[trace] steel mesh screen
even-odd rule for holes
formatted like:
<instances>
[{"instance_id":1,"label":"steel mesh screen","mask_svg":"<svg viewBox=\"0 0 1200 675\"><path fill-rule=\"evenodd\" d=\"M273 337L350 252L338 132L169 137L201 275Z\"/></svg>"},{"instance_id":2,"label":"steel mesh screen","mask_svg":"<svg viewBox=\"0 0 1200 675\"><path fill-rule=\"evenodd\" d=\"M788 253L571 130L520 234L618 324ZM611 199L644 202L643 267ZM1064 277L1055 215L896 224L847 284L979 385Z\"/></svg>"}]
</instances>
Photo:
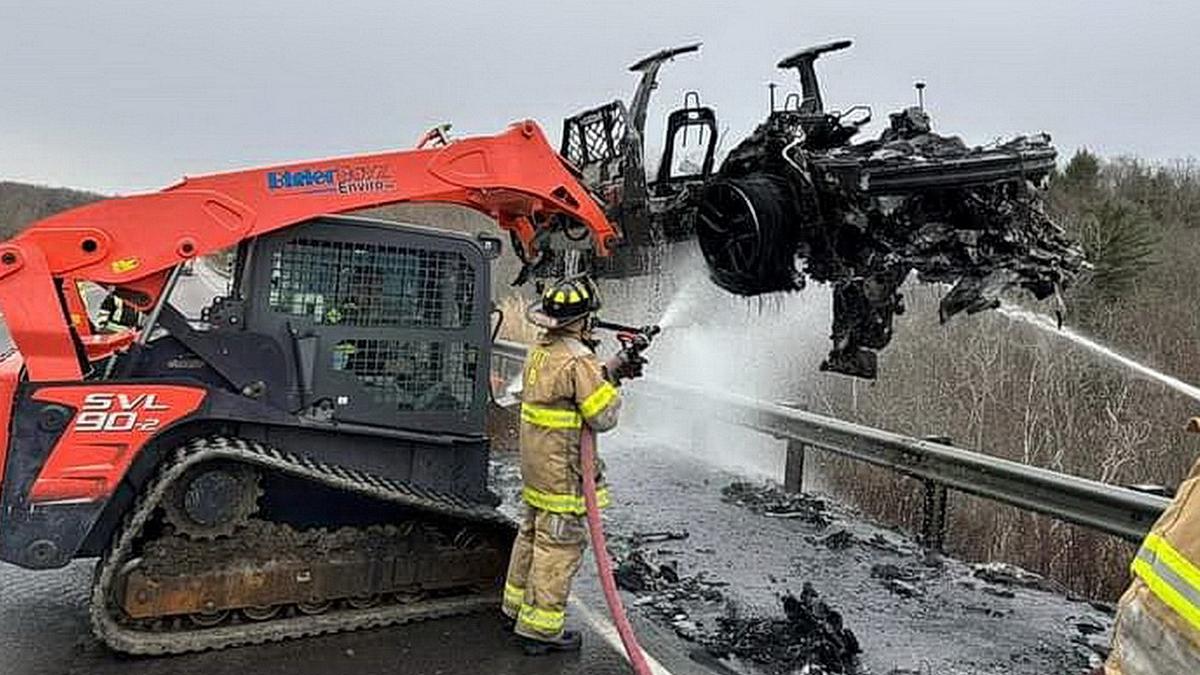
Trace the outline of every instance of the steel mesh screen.
<instances>
[{"instance_id":1,"label":"steel mesh screen","mask_svg":"<svg viewBox=\"0 0 1200 675\"><path fill-rule=\"evenodd\" d=\"M460 253L356 242L298 239L286 243L273 254L269 303L273 310L310 319L319 324L364 327L462 328L471 322L476 273L465 257Z\"/></svg>"},{"instance_id":2,"label":"steel mesh screen","mask_svg":"<svg viewBox=\"0 0 1200 675\"><path fill-rule=\"evenodd\" d=\"M567 159L578 167L619 159L621 150L621 141L625 132L625 121L622 108L615 106L608 106L568 119L566 141L564 150Z\"/></svg>"},{"instance_id":3,"label":"steel mesh screen","mask_svg":"<svg viewBox=\"0 0 1200 675\"><path fill-rule=\"evenodd\" d=\"M573 125L568 128L565 155L568 160L577 166L583 165L584 159L584 152L578 125Z\"/></svg>"},{"instance_id":4,"label":"steel mesh screen","mask_svg":"<svg viewBox=\"0 0 1200 675\"><path fill-rule=\"evenodd\" d=\"M333 349L333 370L352 373L376 403L396 406L398 410L421 411L470 410L475 393L474 386L479 359L477 347L462 343L365 339L340 341Z\"/></svg>"}]
</instances>

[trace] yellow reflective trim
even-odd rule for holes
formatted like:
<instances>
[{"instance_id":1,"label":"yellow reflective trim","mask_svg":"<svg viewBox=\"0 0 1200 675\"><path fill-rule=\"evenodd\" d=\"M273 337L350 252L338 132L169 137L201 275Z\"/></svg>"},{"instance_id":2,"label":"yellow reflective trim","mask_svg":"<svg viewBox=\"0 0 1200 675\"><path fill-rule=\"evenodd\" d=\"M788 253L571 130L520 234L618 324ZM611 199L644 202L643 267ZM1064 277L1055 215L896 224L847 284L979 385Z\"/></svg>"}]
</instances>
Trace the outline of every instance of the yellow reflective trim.
<instances>
[{"instance_id":1,"label":"yellow reflective trim","mask_svg":"<svg viewBox=\"0 0 1200 675\"><path fill-rule=\"evenodd\" d=\"M503 595L503 601L505 605L514 608L519 608L522 604L524 600L524 589L506 582Z\"/></svg>"},{"instance_id":2,"label":"yellow reflective trim","mask_svg":"<svg viewBox=\"0 0 1200 675\"><path fill-rule=\"evenodd\" d=\"M555 302L564 303L567 297L566 293L563 291L558 291L555 295L554 300Z\"/></svg>"},{"instance_id":3,"label":"yellow reflective trim","mask_svg":"<svg viewBox=\"0 0 1200 675\"><path fill-rule=\"evenodd\" d=\"M578 286L579 292L583 299L588 299L590 295L587 289L586 284L579 284Z\"/></svg>"},{"instance_id":4,"label":"yellow reflective trim","mask_svg":"<svg viewBox=\"0 0 1200 675\"><path fill-rule=\"evenodd\" d=\"M582 300L579 294L576 290L572 290L569 295L569 303L578 303Z\"/></svg>"},{"instance_id":5,"label":"yellow reflective trim","mask_svg":"<svg viewBox=\"0 0 1200 675\"><path fill-rule=\"evenodd\" d=\"M546 634L558 634L562 630L565 623L565 611L543 610L527 604L523 604L520 609L518 623Z\"/></svg>"},{"instance_id":6,"label":"yellow reflective trim","mask_svg":"<svg viewBox=\"0 0 1200 675\"><path fill-rule=\"evenodd\" d=\"M582 427L582 417L577 411L558 408L552 408L525 403L521 407L521 416L522 420L536 426L552 429L578 429Z\"/></svg>"},{"instance_id":7,"label":"yellow reflective trim","mask_svg":"<svg viewBox=\"0 0 1200 675\"><path fill-rule=\"evenodd\" d=\"M1160 561L1164 563L1184 581L1200 594L1200 569L1179 552L1168 542L1159 535L1152 533L1147 536L1142 545L1156 554Z\"/></svg>"},{"instance_id":8,"label":"yellow reflective trim","mask_svg":"<svg viewBox=\"0 0 1200 675\"><path fill-rule=\"evenodd\" d=\"M525 485L522 491L522 497L526 503L535 508L548 512L573 515L582 515L586 513L586 504L583 496L575 495L547 493ZM597 489L597 500L599 508L607 508L610 504L610 496L607 487L602 487Z\"/></svg>"},{"instance_id":9,"label":"yellow reflective trim","mask_svg":"<svg viewBox=\"0 0 1200 675\"><path fill-rule=\"evenodd\" d=\"M1151 564L1137 557L1131 565L1132 570L1147 586L1156 597L1182 617L1196 630L1200 630L1200 610L1154 570Z\"/></svg>"},{"instance_id":10,"label":"yellow reflective trim","mask_svg":"<svg viewBox=\"0 0 1200 675\"><path fill-rule=\"evenodd\" d=\"M1147 536L1131 566L1132 572L1145 583L1149 590L1160 600L1188 622L1194 628L1200 631L1200 569L1159 535L1153 533Z\"/></svg>"},{"instance_id":11,"label":"yellow reflective trim","mask_svg":"<svg viewBox=\"0 0 1200 675\"><path fill-rule=\"evenodd\" d=\"M580 410L584 418L592 418L604 411L619 395L616 386L606 381L592 393L580 404Z\"/></svg>"}]
</instances>

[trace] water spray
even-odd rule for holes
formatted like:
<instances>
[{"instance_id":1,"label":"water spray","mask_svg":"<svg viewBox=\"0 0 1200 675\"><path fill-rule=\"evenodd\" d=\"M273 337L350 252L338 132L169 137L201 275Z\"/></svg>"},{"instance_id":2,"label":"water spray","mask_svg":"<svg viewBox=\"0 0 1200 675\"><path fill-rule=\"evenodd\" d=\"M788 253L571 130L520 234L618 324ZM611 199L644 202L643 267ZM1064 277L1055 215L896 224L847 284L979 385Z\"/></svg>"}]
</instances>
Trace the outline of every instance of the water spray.
<instances>
[{"instance_id":1,"label":"water spray","mask_svg":"<svg viewBox=\"0 0 1200 675\"><path fill-rule=\"evenodd\" d=\"M996 310L1009 318L1021 321L1049 333L1053 333L1064 337L1095 354L1115 362L1136 373L1160 383L1177 392L1200 402L1200 388L1189 384L1152 368L1099 343L1067 327L1063 326L1053 318L1007 304L1001 304Z\"/></svg>"},{"instance_id":2,"label":"water spray","mask_svg":"<svg viewBox=\"0 0 1200 675\"><path fill-rule=\"evenodd\" d=\"M661 316L658 325L664 328L673 328L680 327L694 322L687 319L693 315L702 301L702 293L706 280L706 274L702 267L693 267L681 282Z\"/></svg>"}]
</instances>

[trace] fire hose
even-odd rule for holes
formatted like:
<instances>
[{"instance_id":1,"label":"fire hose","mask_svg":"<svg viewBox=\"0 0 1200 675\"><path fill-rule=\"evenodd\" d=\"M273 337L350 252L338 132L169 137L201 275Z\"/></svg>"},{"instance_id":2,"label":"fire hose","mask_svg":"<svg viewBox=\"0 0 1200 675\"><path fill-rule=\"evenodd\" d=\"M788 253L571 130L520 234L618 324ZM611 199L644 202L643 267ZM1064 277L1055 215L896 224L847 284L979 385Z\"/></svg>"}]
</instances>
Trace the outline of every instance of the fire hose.
<instances>
[{"instance_id":1,"label":"fire hose","mask_svg":"<svg viewBox=\"0 0 1200 675\"><path fill-rule=\"evenodd\" d=\"M630 624L615 583L611 560L608 554L596 491L596 473L595 432L585 424L582 430L580 447L584 497L590 538L605 599L614 623L636 675L651 675L651 671Z\"/></svg>"}]
</instances>

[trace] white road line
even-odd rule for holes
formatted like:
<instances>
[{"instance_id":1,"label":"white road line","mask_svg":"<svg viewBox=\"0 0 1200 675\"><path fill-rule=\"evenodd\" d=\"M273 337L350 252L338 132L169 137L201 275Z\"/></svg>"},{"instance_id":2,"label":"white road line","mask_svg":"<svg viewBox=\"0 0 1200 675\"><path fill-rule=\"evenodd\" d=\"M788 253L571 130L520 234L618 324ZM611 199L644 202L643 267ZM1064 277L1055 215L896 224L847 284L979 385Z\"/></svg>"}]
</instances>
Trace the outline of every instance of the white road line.
<instances>
[{"instance_id":1,"label":"white road line","mask_svg":"<svg viewBox=\"0 0 1200 675\"><path fill-rule=\"evenodd\" d=\"M627 659L624 647L616 628L607 617L602 615L575 598L570 598L569 603L584 621L588 623L610 646ZM646 661L654 675L673 675L660 663L652 656L643 649Z\"/></svg>"}]
</instances>

